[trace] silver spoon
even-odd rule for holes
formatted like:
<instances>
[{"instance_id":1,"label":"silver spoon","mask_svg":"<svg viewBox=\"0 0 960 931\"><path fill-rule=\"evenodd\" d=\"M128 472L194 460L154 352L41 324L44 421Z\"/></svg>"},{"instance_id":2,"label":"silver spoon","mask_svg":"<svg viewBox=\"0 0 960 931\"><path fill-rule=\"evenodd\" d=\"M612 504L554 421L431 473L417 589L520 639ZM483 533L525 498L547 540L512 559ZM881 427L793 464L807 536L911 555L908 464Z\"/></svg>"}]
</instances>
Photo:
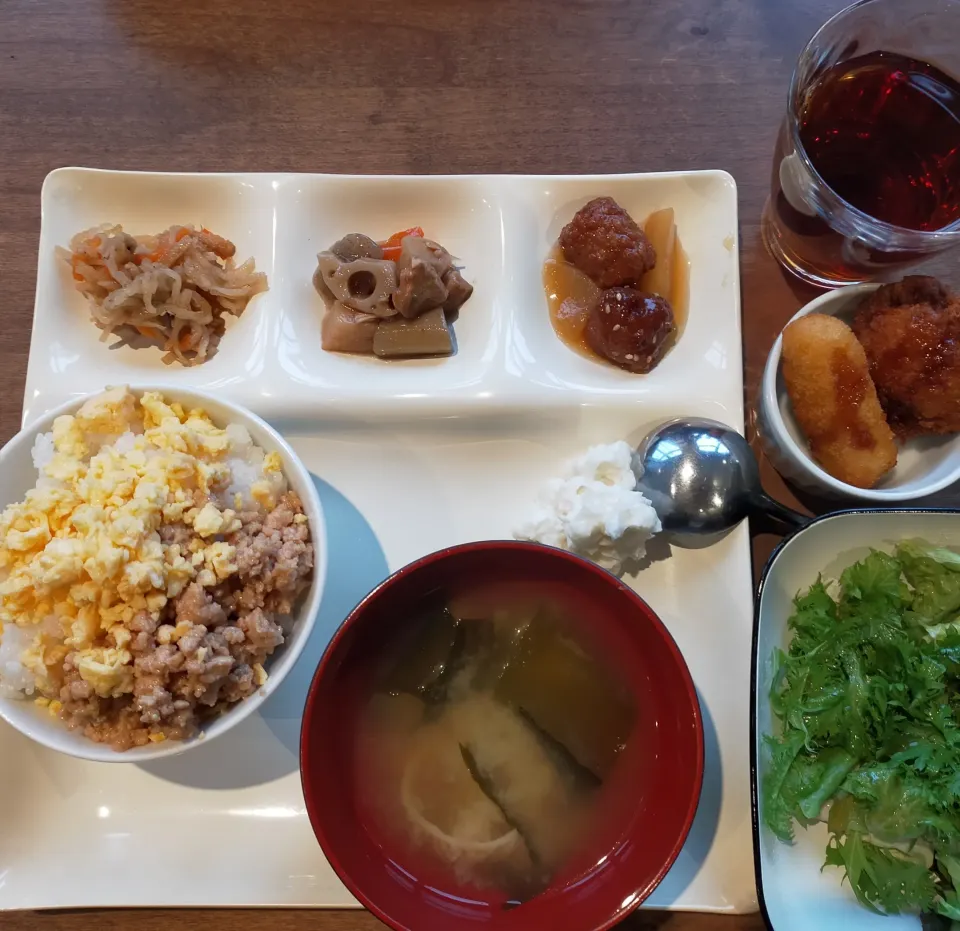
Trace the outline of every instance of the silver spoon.
<instances>
[{"instance_id":1,"label":"silver spoon","mask_svg":"<svg viewBox=\"0 0 960 931\"><path fill-rule=\"evenodd\" d=\"M732 528L748 515L762 513L793 530L809 523L809 518L778 503L763 492L756 458L743 436L720 422L699 418L687 418L667 422L650 433L637 447L643 470L638 487L652 502L660 518L664 532L700 535L719 534Z\"/></svg>"}]
</instances>

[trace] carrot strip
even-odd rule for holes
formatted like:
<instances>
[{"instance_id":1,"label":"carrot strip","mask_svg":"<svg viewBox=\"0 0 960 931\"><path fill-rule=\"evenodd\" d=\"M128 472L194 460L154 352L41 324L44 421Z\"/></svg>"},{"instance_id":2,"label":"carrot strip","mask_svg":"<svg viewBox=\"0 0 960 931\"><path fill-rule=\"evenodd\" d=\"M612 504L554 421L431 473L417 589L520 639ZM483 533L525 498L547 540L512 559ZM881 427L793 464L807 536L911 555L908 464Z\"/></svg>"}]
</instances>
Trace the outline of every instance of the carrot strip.
<instances>
[{"instance_id":1,"label":"carrot strip","mask_svg":"<svg viewBox=\"0 0 960 931\"><path fill-rule=\"evenodd\" d=\"M387 248L401 245L402 239L408 236L417 236L423 238L424 232L421 227L418 226L397 232L392 235L386 240L380 242L379 245L383 248Z\"/></svg>"},{"instance_id":2,"label":"carrot strip","mask_svg":"<svg viewBox=\"0 0 960 931\"><path fill-rule=\"evenodd\" d=\"M135 325L135 329L144 337L155 339L160 339L163 335L161 330L151 326L147 326Z\"/></svg>"},{"instance_id":3,"label":"carrot strip","mask_svg":"<svg viewBox=\"0 0 960 931\"><path fill-rule=\"evenodd\" d=\"M382 246L383 259L391 261L396 261L399 259L402 252L402 247L399 245L390 245L388 246Z\"/></svg>"},{"instance_id":4,"label":"carrot strip","mask_svg":"<svg viewBox=\"0 0 960 931\"><path fill-rule=\"evenodd\" d=\"M167 253L172 246L172 244L165 244L161 243L153 252L147 254L145 257L146 258L153 262L159 262Z\"/></svg>"}]
</instances>

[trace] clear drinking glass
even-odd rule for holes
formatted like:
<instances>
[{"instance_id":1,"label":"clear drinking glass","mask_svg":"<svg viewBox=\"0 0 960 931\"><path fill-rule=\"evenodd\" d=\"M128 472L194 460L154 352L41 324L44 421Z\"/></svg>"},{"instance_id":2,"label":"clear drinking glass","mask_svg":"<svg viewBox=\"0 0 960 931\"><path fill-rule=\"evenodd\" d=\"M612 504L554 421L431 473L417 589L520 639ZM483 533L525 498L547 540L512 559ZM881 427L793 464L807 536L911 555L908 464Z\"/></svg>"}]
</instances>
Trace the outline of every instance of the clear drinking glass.
<instances>
[{"instance_id":1,"label":"clear drinking glass","mask_svg":"<svg viewBox=\"0 0 960 931\"><path fill-rule=\"evenodd\" d=\"M951 149L953 119L960 134L960 0L861 0L830 19L809 42L798 61L790 87L787 114L780 131L773 164L771 193L762 214L762 234L767 249L788 269L806 281L825 287L896 277L898 271L960 244L960 141ZM887 88L879 76L866 94L852 93L853 81L872 80L862 62L892 70L889 81L909 84L904 98L921 106L902 106L891 115ZM851 190L863 195L872 208L855 205ZM930 212L927 207L939 198L941 206ZM819 121L816 115L830 112L830 120ZM912 71L907 59L922 67ZM925 73L923 62L937 70Z\"/></svg>"}]
</instances>

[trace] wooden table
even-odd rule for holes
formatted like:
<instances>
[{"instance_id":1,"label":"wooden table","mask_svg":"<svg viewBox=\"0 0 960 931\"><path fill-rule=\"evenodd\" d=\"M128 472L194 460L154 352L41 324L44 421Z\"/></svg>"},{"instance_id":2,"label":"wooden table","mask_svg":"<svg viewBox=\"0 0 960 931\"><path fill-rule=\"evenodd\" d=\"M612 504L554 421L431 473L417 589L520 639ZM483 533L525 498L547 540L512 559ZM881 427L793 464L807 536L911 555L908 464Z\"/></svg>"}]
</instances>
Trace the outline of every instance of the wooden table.
<instances>
[{"instance_id":1,"label":"wooden table","mask_svg":"<svg viewBox=\"0 0 960 931\"><path fill-rule=\"evenodd\" d=\"M502 0L364 0L350 4L303 0L136 0L3 0L0 7L0 249L3 295L0 328L0 443L18 429L35 283L40 187L46 172L61 165L188 171L304 171L388 173L601 172L725 168L737 179L740 195L743 304L748 420L767 350L784 322L813 293L782 274L760 244L758 220L768 187L770 158L794 60L816 26L845 4L840 0ZM18 913L3 917L4 931L112 931L136 922L141 931L286 928L316 931L362 931L383 926L364 912L113 912ZM761 918L640 912L626 926L667 931L760 931ZM797 503L770 467L763 467L767 489L789 503ZM758 535L754 555L763 560L776 538ZM63 865L51 864L51 883ZM940 499L960 503L956 492Z\"/></svg>"}]
</instances>

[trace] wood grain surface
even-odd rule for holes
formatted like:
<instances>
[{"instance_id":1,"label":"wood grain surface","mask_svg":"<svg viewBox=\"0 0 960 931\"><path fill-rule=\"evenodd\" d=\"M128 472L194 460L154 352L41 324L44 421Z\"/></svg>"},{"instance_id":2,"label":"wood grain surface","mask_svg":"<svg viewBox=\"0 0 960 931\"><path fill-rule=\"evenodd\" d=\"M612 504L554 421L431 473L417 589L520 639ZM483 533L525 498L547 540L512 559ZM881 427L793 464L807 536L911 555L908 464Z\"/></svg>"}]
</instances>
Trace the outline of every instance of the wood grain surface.
<instances>
[{"instance_id":1,"label":"wood grain surface","mask_svg":"<svg viewBox=\"0 0 960 931\"><path fill-rule=\"evenodd\" d=\"M770 157L794 60L816 27L844 4L839 0L363 0L348 4L311 0L136 0L0 0L0 355L0 443L18 429L32 315L42 180L49 170L66 165L148 170L403 173L580 173L719 168L732 172L739 186L747 420L767 351L786 319L814 294L780 272L759 241L759 217L768 186ZM142 931L262 931L282 925L288 931L362 931L383 926L360 911L105 911L7 914L0 921L4 931L115 931L135 924ZM760 931L760 916L719 916L641 911L623 927L669 931ZM766 464L763 477L768 491L796 506L797 501ZM755 559L763 560L776 538L757 534ZM951 491L938 500L960 505L960 495ZM932 268L949 279L949 260Z\"/></svg>"}]
</instances>

